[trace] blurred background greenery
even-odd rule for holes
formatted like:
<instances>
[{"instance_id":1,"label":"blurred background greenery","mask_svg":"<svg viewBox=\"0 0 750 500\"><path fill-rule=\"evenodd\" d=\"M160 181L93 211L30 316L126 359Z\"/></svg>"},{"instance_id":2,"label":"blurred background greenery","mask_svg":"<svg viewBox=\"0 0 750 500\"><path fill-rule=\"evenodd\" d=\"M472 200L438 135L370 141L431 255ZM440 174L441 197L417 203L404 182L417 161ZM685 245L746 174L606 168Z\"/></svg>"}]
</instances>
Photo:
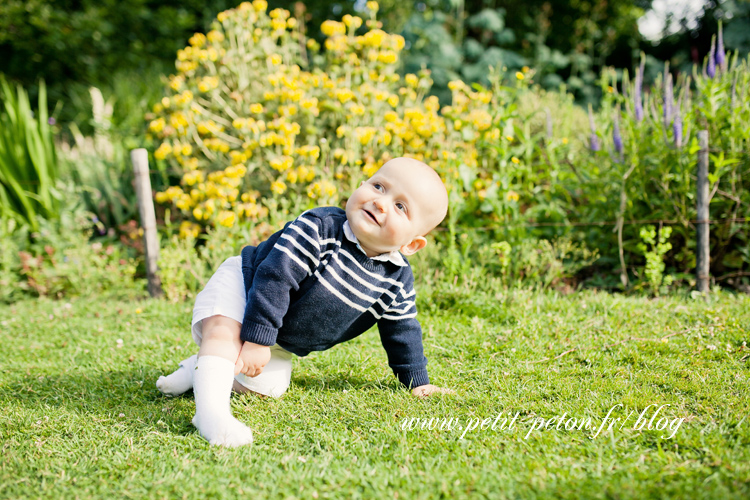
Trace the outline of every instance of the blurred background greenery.
<instances>
[{"instance_id":1,"label":"blurred background greenery","mask_svg":"<svg viewBox=\"0 0 750 500\"><path fill-rule=\"evenodd\" d=\"M448 271L461 274L468 262L488 261L486 268L515 280L524 277L540 287L589 285L612 289L646 289L658 294L661 285L646 282L644 265L656 255L668 265L663 272L689 285L688 273L694 262L691 222L692 181L687 173L695 155L675 150L667 139L676 121L654 129L661 108L667 74L687 90L685 77L704 64L723 24L723 47L744 59L750 49L750 2L743 0L672 2L668 0L436 0L412 1L382 0L377 15L384 31L403 36L405 43L397 68L401 76L430 70L424 87L446 107L456 95L447 84L457 80L493 89L502 103L493 112L493 129L508 131L517 139L512 146L481 145L498 157L474 171L462 170L465 200L456 209L461 227L508 220L516 224L511 230L456 234L456 225L439 237L452 251L432 255ZM238 0L133 0L128 2L79 0L6 0L0 4L0 75L4 75L0 109L3 167L0 171L0 235L12 244L0 251L0 286L21 281L21 286L5 288L0 301L27 294L59 295L114 282L109 274L139 277L143 270L129 150L138 147L157 148L148 126L175 70L175 57L195 32L208 33L218 13L240 5ZM740 218L748 212L746 133L739 120L721 146L737 157L715 157L717 201L722 216ZM167 251L178 262L217 261L224 246L230 252L258 235L250 229L204 231L196 241L174 238L179 217L162 207L159 214ZM692 131L686 120L715 120L709 127L721 134L723 120L730 120L737 94L746 95L747 66L701 87L693 103L685 105L685 138ZM305 38L325 44L321 23L349 14L367 17L365 1L269 0L267 9L284 8L304 23ZM750 246L742 226L731 223L712 242L719 255L714 268L735 289L750 289ZM567 223L627 219L654 218L678 220L682 226L672 234L674 249L657 254L658 238L648 245L637 227L625 228L618 246L610 228L576 229ZM614 126L649 139L630 148L631 159L652 154L661 161L663 172L642 161L627 187L623 173L629 165L612 156ZM633 92L633 69L640 64L643 91L653 95L648 126L620 107L633 101L610 91ZM173 272L187 272L176 287L175 297L198 289L211 267L175 266ZM155 192L179 184L182 174L161 160L152 163ZM663 16L647 34L643 21L666 5L690 4L694 9ZM490 68L504 68L503 74L528 78L517 92L499 86ZM610 150L589 152L589 126L585 110L590 104L597 119L593 136ZM101 263L83 278L74 271L84 255ZM630 281L621 282L617 247L631 262ZM679 165L683 182L657 184L655 178L672 179L668 164ZM504 199L506 213L483 199ZM499 239L511 246L484 246ZM625 209L619 203L624 192L629 200Z\"/></svg>"}]
</instances>

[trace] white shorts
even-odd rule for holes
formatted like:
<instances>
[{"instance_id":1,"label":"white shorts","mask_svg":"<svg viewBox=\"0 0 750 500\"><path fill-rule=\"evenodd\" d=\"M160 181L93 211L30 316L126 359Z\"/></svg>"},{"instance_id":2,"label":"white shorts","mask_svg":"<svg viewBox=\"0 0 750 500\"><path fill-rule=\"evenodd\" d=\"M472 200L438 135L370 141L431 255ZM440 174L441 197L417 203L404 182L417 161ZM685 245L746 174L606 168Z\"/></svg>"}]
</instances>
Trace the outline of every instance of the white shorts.
<instances>
[{"instance_id":1,"label":"white shorts","mask_svg":"<svg viewBox=\"0 0 750 500\"><path fill-rule=\"evenodd\" d=\"M244 317L246 300L242 268L242 256L235 256L227 259L217 270L200 293L196 296L192 319L192 338L200 347L202 339L202 320L217 315L225 316L234 320L241 324ZM273 397L280 397L288 388L290 384L292 368L292 354L279 346L275 345L271 347L271 357L261 374L255 377L250 377L240 374L234 378L243 386L254 392Z\"/></svg>"}]
</instances>

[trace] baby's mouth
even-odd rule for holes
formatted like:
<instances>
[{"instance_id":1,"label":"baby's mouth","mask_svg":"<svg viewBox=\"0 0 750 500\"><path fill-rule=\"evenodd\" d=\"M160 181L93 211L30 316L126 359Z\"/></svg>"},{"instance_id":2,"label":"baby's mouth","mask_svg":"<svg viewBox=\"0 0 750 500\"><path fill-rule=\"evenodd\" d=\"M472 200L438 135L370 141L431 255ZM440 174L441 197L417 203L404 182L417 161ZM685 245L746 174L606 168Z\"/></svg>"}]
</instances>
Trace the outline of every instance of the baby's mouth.
<instances>
[{"instance_id":1,"label":"baby's mouth","mask_svg":"<svg viewBox=\"0 0 750 500\"><path fill-rule=\"evenodd\" d=\"M375 222L379 227L380 225L376 217L369 211L365 209L364 210L364 211L367 215L370 219L371 218L373 222Z\"/></svg>"}]
</instances>

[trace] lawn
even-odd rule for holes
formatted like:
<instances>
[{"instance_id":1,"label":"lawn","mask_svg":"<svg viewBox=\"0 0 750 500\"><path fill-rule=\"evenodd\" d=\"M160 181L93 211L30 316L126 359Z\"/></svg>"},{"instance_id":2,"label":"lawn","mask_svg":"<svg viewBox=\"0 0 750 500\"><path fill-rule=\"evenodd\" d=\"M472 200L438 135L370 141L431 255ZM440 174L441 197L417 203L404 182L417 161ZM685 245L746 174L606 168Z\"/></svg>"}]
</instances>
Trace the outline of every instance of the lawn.
<instances>
[{"instance_id":1,"label":"lawn","mask_svg":"<svg viewBox=\"0 0 750 500\"><path fill-rule=\"evenodd\" d=\"M154 381L196 350L189 336L190 305L139 298L110 297L27 301L0 307L0 341L4 350L0 373L0 439L0 497L5 498L549 498L749 498L750 492L750 435L748 381L750 374L750 297L722 293L705 300L688 296L653 299L589 292L567 295L521 291L486 293L447 287L426 289L419 302L432 382L453 388L457 393L418 400L399 386L391 374L375 331L327 352L296 359L291 389L280 400L234 396L234 414L253 429L256 441L249 447L227 449L209 446L190 424L194 408L192 393L176 399L161 396ZM432 418L423 428L417 418Z\"/></svg>"}]
</instances>

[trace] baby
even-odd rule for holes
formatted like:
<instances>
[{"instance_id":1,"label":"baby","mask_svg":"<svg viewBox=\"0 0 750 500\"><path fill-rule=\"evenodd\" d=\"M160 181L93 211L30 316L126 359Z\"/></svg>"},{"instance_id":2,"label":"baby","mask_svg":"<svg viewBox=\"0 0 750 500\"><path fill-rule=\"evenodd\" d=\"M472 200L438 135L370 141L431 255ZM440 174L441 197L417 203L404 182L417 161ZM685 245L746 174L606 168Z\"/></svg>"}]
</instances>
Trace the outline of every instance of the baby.
<instances>
[{"instance_id":1,"label":"baby","mask_svg":"<svg viewBox=\"0 0 750 500\"><path fill-rule=\"evenodd\" d=\"M232 416L229 403L232 390L280 397L290 385L293 353L302 357L313 351L322 351L361 335L376 323L391 367L398 379L417 396L450 391L430 384L423 352L421 329L417 320L412 270L403 255L412 255L426 246L425 235L444 219L448 205L447 191L437 173L430 166L411 158L396 158L385 164L350 196L345 209L327 207L308 210L257 247L245 247L239 256L226 259L196 298L193 312L192 337L200 347L197 355L181 362L177 371L156 381L158 389L166 395L178 395L193 387L196 406L193 424L212 445L239 446L252 442L252 431Z\"/></svg>"}]
</instances>

